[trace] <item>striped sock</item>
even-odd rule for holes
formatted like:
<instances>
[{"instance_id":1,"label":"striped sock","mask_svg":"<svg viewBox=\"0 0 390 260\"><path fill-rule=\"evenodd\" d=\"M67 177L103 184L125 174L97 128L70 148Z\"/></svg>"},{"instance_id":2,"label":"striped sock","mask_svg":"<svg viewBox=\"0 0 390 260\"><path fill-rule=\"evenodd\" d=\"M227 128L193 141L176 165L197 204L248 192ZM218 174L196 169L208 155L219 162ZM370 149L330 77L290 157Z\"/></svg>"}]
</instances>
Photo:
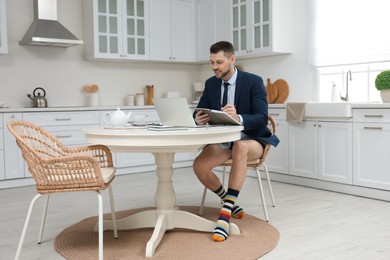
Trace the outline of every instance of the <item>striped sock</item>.
<instances>
[{"instance_id":1,"label":"striped sock","mask_svg":"<svg viewBox=\"0 0 390 260\"><path fill-rule=\"evenodd\" d=\"M239 193L239 191L232 189L228 189L228 191L225 197L223 206L222 207L220 211L219 217L217 221L216 226L213 232L212 239L217 242L222 242L226 240L229 236L229 226L232 210Z\"/></svg>"},{"instance_id":2,"label":"striped sock","mask_svg":"<svg viewBox=\"0 0 390 260\"><path fill-rule=\"evenodd\" d=\"M245 215L245 213L243 209L237 205L235 205L232 210L231 212L231 216L234 218L239 219L243 218ZM213 192L215 193L223 200L225 200L226 194L227 194L225 190L221 184L220 187L215 191Z\"/></svg>"}]
</instances>

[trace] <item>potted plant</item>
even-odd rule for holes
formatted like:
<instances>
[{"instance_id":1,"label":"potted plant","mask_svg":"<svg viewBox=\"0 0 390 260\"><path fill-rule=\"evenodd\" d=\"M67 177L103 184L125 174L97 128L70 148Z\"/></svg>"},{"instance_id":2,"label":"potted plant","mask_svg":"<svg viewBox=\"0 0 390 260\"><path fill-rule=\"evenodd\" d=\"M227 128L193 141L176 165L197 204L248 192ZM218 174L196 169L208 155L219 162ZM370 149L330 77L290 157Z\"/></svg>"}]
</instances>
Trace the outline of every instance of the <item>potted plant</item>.
<instances>
[{"instance_id":1,"label":"potted plant","mask_svg":"<svg viewBox=\"0 0 390 260\"><path fill-rule=\"evenodd\" d=\"M390 103L390 70L385 70L387 71L382 71L381 73L377 75L375 82L375 86L380 92L382 100L385 103Z\"/></svg>"}]
</instances>

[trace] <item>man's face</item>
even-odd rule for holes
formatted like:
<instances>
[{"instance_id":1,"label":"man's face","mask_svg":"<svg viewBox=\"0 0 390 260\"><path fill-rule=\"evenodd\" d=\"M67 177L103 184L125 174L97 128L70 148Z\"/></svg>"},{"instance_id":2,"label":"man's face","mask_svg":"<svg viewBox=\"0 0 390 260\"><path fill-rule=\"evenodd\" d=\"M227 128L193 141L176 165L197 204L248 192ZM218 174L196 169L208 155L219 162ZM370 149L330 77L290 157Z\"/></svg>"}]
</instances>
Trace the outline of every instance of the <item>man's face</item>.
<instances>
[{"instance_id":1,"label":"man's face","mask_svg":"<svg viewBox=\"0 0 390 260\"><path fill-rule=\"evenodd\" d=\"M234 55L232 55L229 59L225 56L223 51L221 51L213 55L212 53L210 56L210 60L212 69L214 72L216 77L221 79L228 80L232 75L232 66L234 63Z\"/></svg>"}]
</instances>

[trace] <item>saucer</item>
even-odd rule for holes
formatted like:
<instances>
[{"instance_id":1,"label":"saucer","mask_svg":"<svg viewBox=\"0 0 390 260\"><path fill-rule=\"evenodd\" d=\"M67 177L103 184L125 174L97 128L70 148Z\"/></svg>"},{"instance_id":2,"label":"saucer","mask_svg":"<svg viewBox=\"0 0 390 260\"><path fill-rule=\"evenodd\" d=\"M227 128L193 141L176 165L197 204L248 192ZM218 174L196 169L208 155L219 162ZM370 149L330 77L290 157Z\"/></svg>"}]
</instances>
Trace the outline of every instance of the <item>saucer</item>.
<instances>
[{"instance_id":1,"label":"saucer","mask_svg":"<svg viewBox=\"0 0 390 260\"><path fill-rule=\"evenodd\" d=\"M146 123L138 123L132 122L131 124L134 126L145 126L148 124Z\"/></svg>"}]
</instances>

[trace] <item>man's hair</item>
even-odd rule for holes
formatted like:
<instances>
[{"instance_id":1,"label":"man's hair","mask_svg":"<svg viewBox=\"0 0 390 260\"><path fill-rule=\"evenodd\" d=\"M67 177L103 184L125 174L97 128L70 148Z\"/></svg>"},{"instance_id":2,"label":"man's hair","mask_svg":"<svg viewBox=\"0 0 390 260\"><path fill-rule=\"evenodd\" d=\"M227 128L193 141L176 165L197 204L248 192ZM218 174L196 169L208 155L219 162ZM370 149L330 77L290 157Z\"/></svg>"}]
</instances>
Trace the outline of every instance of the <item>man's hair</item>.
<instances>
[{"instance_id":1,"label":"man's hair","mask_svg":"<svg viewBox=\"0 0 390 260\"><path fill-rule=\"evenodd\" d=\"M225 41L220 41L218 42L213 44L210 48L210 54L216 54L221 51L223 51L225 56L229 58L233 55L234 55L234 49L233 45L229 42Z\"/></svg>"}]
</instances>

